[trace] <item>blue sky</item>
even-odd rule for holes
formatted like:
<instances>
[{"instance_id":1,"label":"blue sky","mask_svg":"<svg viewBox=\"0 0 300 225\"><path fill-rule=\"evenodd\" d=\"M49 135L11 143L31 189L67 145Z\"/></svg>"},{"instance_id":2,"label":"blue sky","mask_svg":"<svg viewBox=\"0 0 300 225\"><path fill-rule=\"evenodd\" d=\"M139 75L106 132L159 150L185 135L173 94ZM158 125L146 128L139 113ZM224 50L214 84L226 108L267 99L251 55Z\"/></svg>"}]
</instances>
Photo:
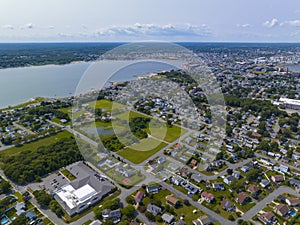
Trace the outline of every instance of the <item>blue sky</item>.
<instances>
[{"instance_id":1,"label":"blue sky","mask_svg":"<svg viewBox=\"0 0 300 225\"><path fill-rule=\"evenodd\" d=\"M185 1L173 0L45 0L28 0L24 1L16 0L0 0L0 42L73 41L131 41L152 40L175 41L209 41L254 42L300 42L300 1L296 0L189 0Z\"/></svg>"}]
</instances>

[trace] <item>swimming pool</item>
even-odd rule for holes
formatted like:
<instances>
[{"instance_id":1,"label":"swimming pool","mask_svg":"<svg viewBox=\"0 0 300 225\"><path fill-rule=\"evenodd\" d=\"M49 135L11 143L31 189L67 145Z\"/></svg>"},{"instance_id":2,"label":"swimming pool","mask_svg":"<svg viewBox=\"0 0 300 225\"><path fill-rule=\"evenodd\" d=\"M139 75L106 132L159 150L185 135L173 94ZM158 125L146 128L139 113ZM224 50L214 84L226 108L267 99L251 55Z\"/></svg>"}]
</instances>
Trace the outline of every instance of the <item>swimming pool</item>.
<instances>
[{"instance_id":1,"label":"swimming pool","mask_svg":"<svg viewBox=\"0 0 300 225\"><path fill-rule=\"evenodd\" d=\"M1 219L1 225L7 224L9 221L8 217L4 215Z\"/></svg>"},{"instance_id":2,"label":"swimming pool","mask_svg":"<svg viewBox=\"0 0 300 225\"><path fill-rule=\"evenodd\" d=\"M292 211L290 215L293 217L295 217L297 213L293 211L293 213Z\"/></svg>"}]
</instances>

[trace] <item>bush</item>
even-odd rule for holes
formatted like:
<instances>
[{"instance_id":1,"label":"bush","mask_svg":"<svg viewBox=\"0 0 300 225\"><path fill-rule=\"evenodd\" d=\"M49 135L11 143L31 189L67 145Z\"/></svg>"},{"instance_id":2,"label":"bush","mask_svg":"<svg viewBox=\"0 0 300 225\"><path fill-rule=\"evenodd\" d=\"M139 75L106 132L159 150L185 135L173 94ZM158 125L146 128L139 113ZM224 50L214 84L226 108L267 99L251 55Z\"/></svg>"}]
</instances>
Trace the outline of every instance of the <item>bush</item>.
<instances>
[{"instance_id":1,"label":"bush","mask_svg":"<svg viewBox=\"0 0 300 225\"><path fill-rule=\"evenodd\" d=\"M147 211L145 214L146 217L151 221L155 222L155 216L151 213Z\"/></svg>"},{"instance_id":2,"label":"bush","mask_svg":"<svg viewBox=\"0 0 300 225\"><path fill-rule=\"evenodd\" d=\"M126 202L129 204L134 205L135 203L134 197L130 195L126 197Z\"/></svg>"},{"instance_id":3,"label":"bush","mask_svg":"<svg viewBox=\"0 0 300 225\"><path fill-rule=\"evenodd\" d=\"M228 220L233 221L235 220L233 216L234 215L229 215L228 218Z\"/></svg>"},{"instance_id":4,"label":"bush","mask_svg":"<svg viewBox=\"0 0 300 225\"><path fill-rule=\"evenodd\" d=\"M146 211L146 207L145 206L141 206L141 204L138 208L138 211L142 213L144 213Z\"/></svg>"}]
</instances>

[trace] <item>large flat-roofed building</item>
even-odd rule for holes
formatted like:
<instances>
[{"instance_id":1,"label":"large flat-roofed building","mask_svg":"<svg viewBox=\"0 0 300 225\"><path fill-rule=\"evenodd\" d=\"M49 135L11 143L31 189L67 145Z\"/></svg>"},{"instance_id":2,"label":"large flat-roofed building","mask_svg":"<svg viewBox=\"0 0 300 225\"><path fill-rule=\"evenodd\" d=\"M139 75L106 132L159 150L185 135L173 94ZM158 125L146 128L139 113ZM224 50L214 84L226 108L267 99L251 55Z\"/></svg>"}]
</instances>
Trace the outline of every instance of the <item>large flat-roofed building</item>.
<instances>
[{"instance_id":1,"label":"large flat-roofed building","mask_svg":"<svg viewBox=\"0 0 300 225\"><path fill-rule=\"evenodd\" d=\"M287 108L300 110L300 100L291 99L287 98L280 98L278 102L274 102L275 105L284 106Z\"/></svg>"},{"instance_id":2,"label":"large flat-roofed building","mask_svg":"<svg viewBox=\"0 0 300 225\"><path fill-rule=\"evenodd\" d=\"M65 210L70 216L81 212L85 209L94 204L98 202L110 193L115 186L111 182L97 174L82 162L78 162L67 167L68 170L77 178L69 183L61 187L55 194L55 198L58 202Z\"/></svg>"}]
</instances>

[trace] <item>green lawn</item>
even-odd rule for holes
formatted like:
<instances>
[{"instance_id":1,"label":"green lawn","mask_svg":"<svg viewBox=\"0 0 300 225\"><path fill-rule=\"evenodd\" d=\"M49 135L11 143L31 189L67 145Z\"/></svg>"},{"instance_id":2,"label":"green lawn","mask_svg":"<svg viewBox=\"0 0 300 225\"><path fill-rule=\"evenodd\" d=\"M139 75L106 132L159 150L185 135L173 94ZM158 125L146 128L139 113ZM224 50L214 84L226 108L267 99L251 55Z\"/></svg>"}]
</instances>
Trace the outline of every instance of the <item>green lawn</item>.
<instances>
[{"instance_id":1,"label":"green lawn","mask_svg":"<svg viewBox=\"0 0 300 225\"><path fill-rule=\"evenodd\" d=\"M145 175L141 174L139 171L135 171L135 175L129 178L127 178L123 176L118 172L116 172L114 168L107 171L105 171L105 174L124 187L129 188L135 185L136 185L141 182L145 179Z\"/></svg>"},{"instance_id":2,"label":"green lawn","mask_svg":"<svg viewBox=\"0 0 300 225\"><path fill-rule=\"evenodd\" d=\"M76 179L77 178L66 169L62 169L64 170L61 170L61 173L71 181Z\"/></svg>"},{"instance_id":3,"label":"green lawn","mask_svg":"<svg viewBox=\"0 0 300 225\"><path fill-rule=\"evenodd\" d=\"M134 144L130 147L126 147L125 149L118 152L119 155L123 157L136 164L138 164L144 161L148 158L154 154L159 151L167 145L166 143L160 142L156 140L151 138L146 138L148 139L142 139L140 143ZM145 149L149 149L149 146L157 146L147 151L143 150ZM134 146L134 150L133 148Z\"/></svg>"},{"instance_id":4,"label":"green lawn","mask_svg":"<svg viewBox=\"0 0 300 225\"><path fill-rule=\"evenodd\" d=\"M39 139L30 143L25 144L19 147L14 147L0 152L0 156L9 156L20 153L20 152L28 150L36 150L40 147L43 146L47 146L53 144L62 139L65 138L73 136L73 134L72 134L67 131L63 131L54 135L45 137L46 138Z\"/></svg>"},{"instance_id":5,"label":"green lawn","mask_svg":"<svg viewBox=\"0 0 300 225\"><path fill-rule=\"evenodd\" d=\"M148 127L146 131L153 136L161 140L163 140L170 143L174 141L187 132L187 130L177 126L170 126L172 127L166 126L166 124L156 119L155 119L151 121L150 124L151 129Z\"/></svg>"},{"instance_id":6,"label":"green lawn","mask_svg":"<svg viewBox=\"0 0 300 225\"><path fill-rule=\"evenodd\" d=\"M192 221L198 218L203 215L205 215L204 213L195 207L191 205L187 206L183 204L183 199L179 199L181 203L181 206L178 208L174 208L175 213L177 214L176 219L176 220L180 219L178 217L183 214L184 216L184 220L186 223L187 224L192 224ZM165 198L166 196L171 194L172 193L168 190L162 190L158 193L153 195L153 199L161 201L164 204L162 205L167 205ZM150 197L148 195L143 201L144 205L147 206L151 201ZM195 215L193 212L196 208L197 212ZM164 223L160 223L156 221L157 224L162 224Z\"/></svg>"}]
</instances>

